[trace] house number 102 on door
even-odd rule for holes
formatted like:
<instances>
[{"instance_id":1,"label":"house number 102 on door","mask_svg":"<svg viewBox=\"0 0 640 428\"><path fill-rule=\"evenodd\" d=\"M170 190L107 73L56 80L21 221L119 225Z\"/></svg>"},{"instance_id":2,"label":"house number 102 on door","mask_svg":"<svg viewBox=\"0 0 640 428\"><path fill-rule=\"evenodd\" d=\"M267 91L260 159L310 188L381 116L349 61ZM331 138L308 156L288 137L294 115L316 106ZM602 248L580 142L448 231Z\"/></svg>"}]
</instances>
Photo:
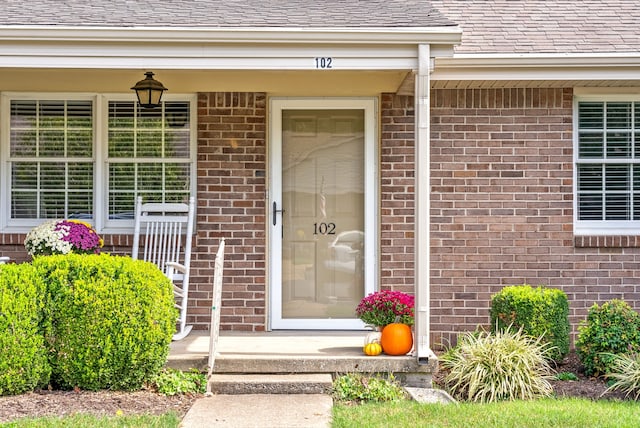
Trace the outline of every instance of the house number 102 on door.
<instances>
[{"instance_id":1,"label":"house number 102 on door","mask_svg":"<svg viewBox=\"0 0 640 428\"><path fill-rule=\"evenodd\" d=\"M332 222L328 223L324 222L319 222L321 223L314 223L314 235L335 235L336 233L336 224Z\"/></svg>"},{"instance_id":2,"label":"house number 102 on door","mask_svg":"<svg viewBox=\"0 0 640 428\"><path fill-rule=\"evenodd\" d=\"M318 69L332 69L333 67L333 58L331 57L315 57L315 68Z\"/></svg>"}]
</instances>

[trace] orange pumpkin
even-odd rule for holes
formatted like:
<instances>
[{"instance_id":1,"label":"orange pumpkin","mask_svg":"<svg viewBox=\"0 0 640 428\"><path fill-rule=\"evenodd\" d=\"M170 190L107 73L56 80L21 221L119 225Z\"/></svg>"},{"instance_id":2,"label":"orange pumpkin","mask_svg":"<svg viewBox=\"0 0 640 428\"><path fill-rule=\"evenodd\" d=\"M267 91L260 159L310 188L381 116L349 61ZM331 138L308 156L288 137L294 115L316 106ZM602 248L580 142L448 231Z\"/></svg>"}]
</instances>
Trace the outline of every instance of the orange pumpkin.
<instances>
[{"instance_id":1,"label":"orange pumpkin","mask_svg":"<svg viewBox=\"0 0 640 428\"><path fill-rule=\"evenodd\" d=\"M405 355L412 349L413 343L413 337L411 327L402 323L393 323L386 325L382 331L380 342L384 353L390 355Z\"/></svg>"}]
</instances>

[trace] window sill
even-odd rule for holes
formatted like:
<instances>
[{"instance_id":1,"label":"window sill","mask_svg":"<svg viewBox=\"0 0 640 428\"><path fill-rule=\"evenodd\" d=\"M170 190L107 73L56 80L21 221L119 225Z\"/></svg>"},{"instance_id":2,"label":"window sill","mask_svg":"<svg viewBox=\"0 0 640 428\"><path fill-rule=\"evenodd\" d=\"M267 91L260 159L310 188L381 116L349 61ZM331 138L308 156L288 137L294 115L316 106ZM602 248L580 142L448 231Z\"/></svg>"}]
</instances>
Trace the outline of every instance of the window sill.
<instances>
[{"instance_id":1,"label":"window sill","mask_svg":"<svg viewBox=\"0 0 640 428\"><path fill-rule=\"evenodd\" d=\"M636 235L627 235L623 236L605 235L596 236L590 235L582 235L578 236L574 236L574 246L577 248L640 248L640 236Z\"/></svg>"}]
</instances>

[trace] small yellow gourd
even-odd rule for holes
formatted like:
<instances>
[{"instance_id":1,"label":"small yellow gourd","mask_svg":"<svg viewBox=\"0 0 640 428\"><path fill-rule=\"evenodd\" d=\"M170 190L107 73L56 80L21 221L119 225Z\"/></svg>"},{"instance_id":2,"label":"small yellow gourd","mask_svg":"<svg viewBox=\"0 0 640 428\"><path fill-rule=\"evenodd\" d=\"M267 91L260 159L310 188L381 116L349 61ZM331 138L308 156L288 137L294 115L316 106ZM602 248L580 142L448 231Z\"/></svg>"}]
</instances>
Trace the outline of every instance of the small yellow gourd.
<instances>
[{"instance_id":1,"label":"small yellow gourd","mask_svg":"<svg viewBox=\"0 0 640 428\"><path fill-rule=\"evenodd\" d=\"M380 344L378 343L369 343L364 346L363 350L366 355L370 356L374 356L378 355L382 353L382 348Z\"/></svg>"}]
</instances>

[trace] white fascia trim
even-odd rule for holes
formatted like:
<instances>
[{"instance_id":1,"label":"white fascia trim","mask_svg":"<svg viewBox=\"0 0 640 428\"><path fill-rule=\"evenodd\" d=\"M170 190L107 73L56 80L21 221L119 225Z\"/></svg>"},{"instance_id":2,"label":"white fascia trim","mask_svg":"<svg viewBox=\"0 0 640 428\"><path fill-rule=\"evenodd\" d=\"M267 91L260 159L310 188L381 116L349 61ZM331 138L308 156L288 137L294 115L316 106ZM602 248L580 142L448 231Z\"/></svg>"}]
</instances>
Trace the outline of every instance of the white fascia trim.
<instances>
[{"instance_id":1,"label":"white fascia trim","mask_svg":"<svg viewBox=\"0 0 640 428\"><path fill-rule=\"evenodd\" d=\"M122 42L139 43L156 42L179 43L313 43L414 44L428 43L447 44L458 44L461 40L462 30L457 26L429 27L381 27L343 28L339 27L315 28L271 27L220 28L158 27L118 27L22 26L0 26L0 41L59 42Z\"/></svg>"},{"instance_id":2,"label":"white fascia trim","mask_svg":"<svg viewBox=\"0 0 640 428\"><path fill-rule=\"evenodd\" d=\"M456 53L453 57L440 59L438 61L442 66L472 67L497 66L508 67L553 66L581 65L579 66L609 65L612 61L637 65L640 65L640 53L636 52L611 52L609 53L546 53L524 54L462 54Z\"/></svg>"},{"instance_id":3,"label":"white fascia trim","mask_svg":"<svg viewBox=\"0 0 640 428\"><path fill-rule=\"evenodd\" d=\"M634 52L609 53L580 53L544 54L455 54L451 57L435 58L435 70L431 80L512 80L523 79L533 80L628 79L638 79L640 67L640 53Z\"/></svg>"}]
</instances>

